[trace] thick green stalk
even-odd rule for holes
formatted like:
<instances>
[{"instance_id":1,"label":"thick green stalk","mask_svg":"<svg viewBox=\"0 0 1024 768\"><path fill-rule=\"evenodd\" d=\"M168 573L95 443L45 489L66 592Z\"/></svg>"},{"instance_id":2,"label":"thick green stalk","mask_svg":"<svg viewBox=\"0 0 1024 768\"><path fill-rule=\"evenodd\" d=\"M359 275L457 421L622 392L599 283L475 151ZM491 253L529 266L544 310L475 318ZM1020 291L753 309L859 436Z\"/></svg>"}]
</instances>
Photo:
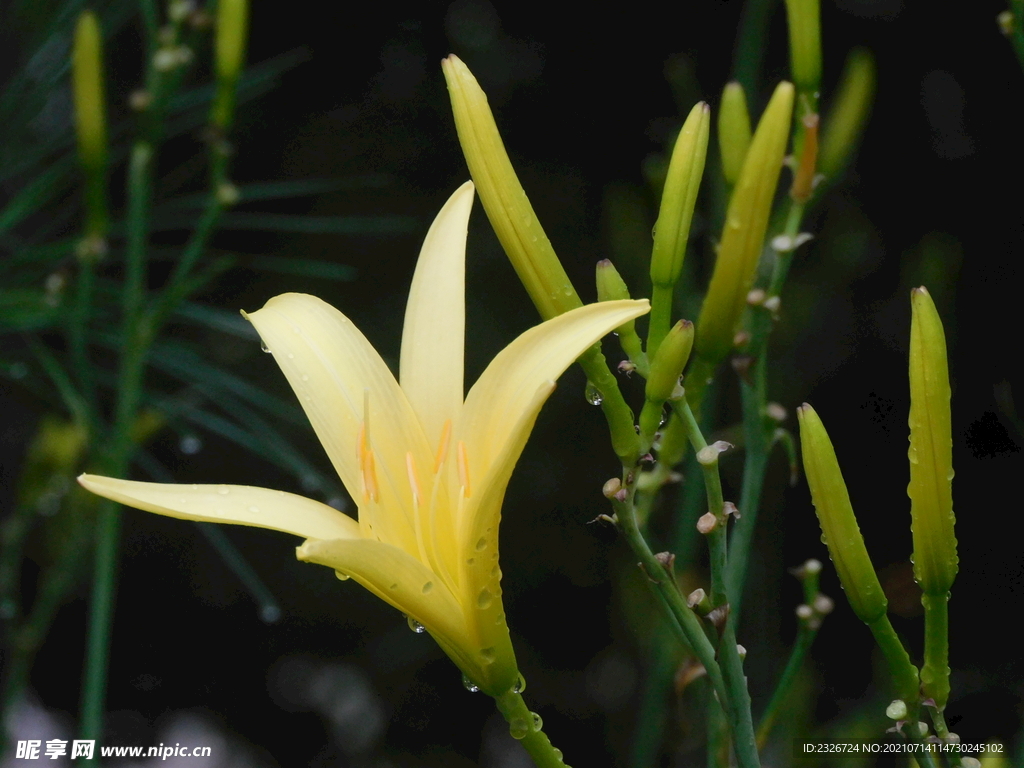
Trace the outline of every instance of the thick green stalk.
<instances>
[{"instance_id":1,"label":"thick green stalk","mask_svg":"<svg viewBox=\"0 0 1024 768\"><path fill-rule=\"evenodd\" d=\"M892 687L897 697L905 701L912 711L916 711L919 700L919 688L918 669L912 664L908 654L890 622L887 615L883 614L879 619L867 624L887 663L892 681Z\"/></svg>"},{"instance_id":2,"label":"thick green stalk","mask_svg":"<svg viewBox=\"0 0 1024 768\"><path fill-rule=\"evenodd\" d=\"M926 696L935 690L937 707L944 708L949 691L948 643L948 593L941 594L922 594L922 604L924 608L924 662L920 670L921 684Z\"/></svg>"},{"instance_id":3,"label":"thick green stalk","mask_svg":"<svg viewBox=\"0 0 1024 768\"><path fill-rule=\"evenodd\" d=\"M529 710L520 693L511 690L494 699L498 708L509 724L510 733L524 746L537 768L566 768L561 751L554 747L542 729L539 717Z\"/></svg>"}]
</instances>

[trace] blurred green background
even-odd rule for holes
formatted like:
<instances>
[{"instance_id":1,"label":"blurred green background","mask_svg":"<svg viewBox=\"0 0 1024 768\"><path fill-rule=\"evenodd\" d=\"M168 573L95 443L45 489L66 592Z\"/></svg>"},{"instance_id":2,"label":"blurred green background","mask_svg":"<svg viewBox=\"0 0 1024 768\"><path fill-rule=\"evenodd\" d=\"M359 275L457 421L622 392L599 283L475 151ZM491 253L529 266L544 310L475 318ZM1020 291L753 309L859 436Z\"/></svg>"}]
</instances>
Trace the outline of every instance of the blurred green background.
<instances>
[{"instance_id":1,"label":"blurred green background","mask_svg":"<svg viewBox=\"0 0 1024 768\"><path fill-rule=\"evenodd\" d=\"M325 179L322 192L280 201L244 201L228 215L213 248L238 260L196 298L202 306L252 310L283 290L314 293L345 311L390 363L396 364L404 303L420 241L435 211L468 174L458 146L439 63L449 51L464 59L487 92L513 162L559 255L585 300L594 300L593 266L612 257L636 295L644 293L654 207L650 172L694 100L716 101L730 76L744 4L733 1L556 9L549 3L458 0L453 3L283 4L253 0L249 63L287 56L277 86L240 105L234 134L233 181ZM1024 677L1015 621L1024 588L1019 525L1023 438L1011 399L1024 397L1020 360L1021 252L1024 241L1020 109L1024 76L995 22L999 1L948 8L899 0L823 0L825 106L850 48L864 45L877 57L878 97L856 163L808 218L815 241L798 251L773 342L770 394L789 411L809 400L829 427L873 558L886 586L896 626L913 644L922 624L908 561L907 447L909 288L923 283L931 290L947 327L953 380L954 490L961 568L951 603L952 728L967 742L1018 740ZM458 672L427 637L409 632L401 616L353 583L340 584L329 570L297 563L289 536L244 527L224 530L274 597L258 602L195 525L128 510L112 650L107 744L154 744L192 737L223 745L217 765L347 766L528 765L488 700L462 690ZM656 621L627 549L596 517L608 510L599 488L617 469L601 416L585 401L582 373L566 373L542 414L513 478L505 504L501 544L506 606L530 704L573 765L626 765ZM745 645L755 712L766 702L795 632L799 585L784 570L812 556L827 560L804 482L788 488L786 462L778 455L769 474L739 641ZM814 733L866 736L878 729L887 694L875 676L870 636L844 603L834 572L826 565L822 587L838 604L819 634L802 687L809 703L791 710ZM468 236L468 382L514 336L538 320L478 206ZM148 450L180 482L250 483L345 501L315 479L254 457L201 423L182 418L160 431ZM79 700L87 589L85 580L58 614L32 670L30 709L21 710L11 738L70 731ZM50 406L34 387L14 334L3 359L0 511L10 510L29 440ZM213 361L288 399L287 385L253 336L182 323L172 331ZM140 84L140 22L109 2L97 8L115 32L107 44L111 125L128 120L127 96ZM39 65L35 32L62 8L56 1L2 5L0 69L9 83ZM201 136L194 128L167 141L156 201L202 191ZM662 765L696 765L703 738L702 718L686 697L667 702ZM768 43L749 98L755 115L788 66L782 5L769 3ZM696 290L710 275L718 200L710 173L691 250ZM44 141L69 130L70 102L64 78L27 124L25 141ZM43 211L0 240L0 259L10 259L19 239L70 237L78 219ZM186 235L174 208L158 209L152 280L159 282ZM331 471L310 430L275 422L324 475ZM46 547L30 539L21 588L31 596ZM723 387L718 424L739 422L735 388ZM727 498L737 495L740 461L723 461ZM113 208L122 206L123 158L113 165ZM655 538L668 527L671 493L652 524ZM17 191L9 178L0 201Z\"/></svg>"}]
</instances>

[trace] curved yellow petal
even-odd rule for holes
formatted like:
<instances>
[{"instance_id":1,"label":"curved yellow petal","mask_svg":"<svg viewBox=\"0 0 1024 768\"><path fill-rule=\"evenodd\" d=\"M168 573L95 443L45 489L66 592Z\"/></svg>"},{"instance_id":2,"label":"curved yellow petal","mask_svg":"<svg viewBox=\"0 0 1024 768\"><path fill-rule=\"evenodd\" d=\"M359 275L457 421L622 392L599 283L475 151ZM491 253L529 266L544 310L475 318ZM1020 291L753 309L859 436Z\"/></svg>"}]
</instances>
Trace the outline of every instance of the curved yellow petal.
<instances>
[{"instance_id":1,"label":"curved yellow petal","mask_svg":"<svg viewBox=\"0 0 1024 768\"><path fill-rule=\"evenodd\" d=\"M402 339L400 374L401 386L418 416L429 444L437 445L447 420L455 421L463 403L464 391L463 375L465 324L465 256L468 222L475 194L473 182L465 182L449 199L436 217L425 238L414 275L407 304Z\"/></svg>"},{"instance_id":2,"label":"curved yellow petal","mask_svg":"<svg viewBox=\"0 0 1024 768\"><path fill-rule=\"evenodd\" d=\"M360 522L371 522L377 535L410 551L416 551L413 518L413 492L408 479L406 454L411 452L418 466L432 466L433 457L414 411L388 367L358 329L342 313L316 297L302 294L286 294L270 299L263 309L247 315L285 374L342 481L361 508ZM374 453L370 466L360 460L361 427L366 446ZM375 490L367 499L364 489L372 478Z\"/></svg>"},{"instance_id":3,"label":"curved yellow petal","mask_svg":"<svg viewBox=\"0 0 1024 768\"><path fill-rule=\"evenodd\" d=\"M197 521L247 525L281 531L304 537L349 539L360 537L359 526L354 519L327 505L308 498L280 491L248 486L226 485L178 485L121 480L102 476L83 474L77 480L82 486L93 493L134 508L180 519Z\"/></svg>"},{"instance_id":4,"label":"curved yellow petal","mask_svg":"<svg viewBox=\"0 0 1024 768\"><path fill-rule=\"evenodd\" d=\"M506 447L518 432L525 416L531 408L540 408L535 396L539 388L556 379L582 352L616 327L649 311L648 300L620 300L588 305L560 315L526 331L495 357L467 395L457 438L465 442L467 455L471 457L473 476L483 477L489 474L492 464L500 457L509 462Z\"/></svg>"}]
</instances>

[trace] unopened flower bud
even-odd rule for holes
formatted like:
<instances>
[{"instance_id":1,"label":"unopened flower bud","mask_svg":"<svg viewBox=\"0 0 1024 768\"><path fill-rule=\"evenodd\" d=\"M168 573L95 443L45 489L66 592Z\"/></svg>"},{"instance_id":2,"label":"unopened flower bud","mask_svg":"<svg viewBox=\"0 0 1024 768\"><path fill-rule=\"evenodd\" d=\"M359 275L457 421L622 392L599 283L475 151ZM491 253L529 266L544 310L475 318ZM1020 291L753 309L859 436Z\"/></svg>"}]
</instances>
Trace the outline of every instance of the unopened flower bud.
<instances>
[{"instance_id":1,"label":"unopened flower bud","mask_svg":"<svg viewBox=\"0 0 1024 768\"><path fill-rule=\"evenodd\" d=\"M849 164L855 152L871 109L875 88L875 65L871 53L864 49L854 49L847 59L837 92L830 111L823 120L817 167L828 178L834 178Z\"/></svg>"},{"instance_id":2,"label":"unopened flower bud","mask_svg":"<svg viewBox=\"0 0 1024 768\"><path fill-rule=\"evenodd\" d=\"M737 181L751 141L751 124L744 90L738 82L730 82L724 87L719 112L717 130L723 174L727 182L731 185Z\"/></svg>"},{"instance_id":3,"label":"unopened flower bud","mask_svg":"<svg viewBox=\"0 0 1024 768\"><path fill-rule=\"evenodd\" d=\"M226 131L233 118L236 82L245 63L249 16L249 0L218 0L217 6L215 52L215 66L217 85L216 93L210 116L211 124L222 131Z\"/></svg>"},{"instance_id":4,"label":"unopened flower bud","mask_svg":"<svg viewBox=\"0 0 1024 768\"><path fill-rule=\"evenodd\" d=\"M822 67L822 56L820 30L820 0L786 0L787 18L789 30L791 69L793 79L802 96L813 100L810 105L812 112L816 109L816 101L820 83Z\"/></svg>"},{"instance_id":5,"label":"unopened flower bud","mask_svg":"<svg viewBox=\"0 0 1024 768\"><path fill-rule=\"evenodd\" d=\"M897 721L906 719L908 714L908 709L906 703L900 699L896 699L889 704L886 709L886 716L890 719Z\"/></svg>"},{"instance_id":6,"label":"unopened flower bud","mask_svg":"<svg viewBox=\"0 0 1024 768\"><path fill-rule=\"evenodd\" d=\"M830 614L834 609L834 601L826 595L820 593L814 597L813 608L815 612L823 616Z\"/></svg>"},{"instance_id":7,"label":"unopened flower bud","mask_svg":"<svg viewBox=\"0 0 1024 768\"><path fill-rule=\"evenodd\" d=\"M705 590L702 588L697 588L688 595L687 600L688 607L692 609L699 605L708 599Z\"/></svg>"},{"instance_id":8,"label":"unopened flower bud","mask_svg":"<svg viewBox=\"0 0 1024 768\"><path fill-rule=\"evenodd\" d=\"M806 604L799 604L795 610L795 612L798 618L805 621L811 619L814 615L814 611L812 607Z\"/></svg>"},{"instance_id":9,"label":"unopened flower bud","mask_svg":"<svg viewBox=\"0 0 1024 768\"><path fill-rule=\"evenodd\" d=\"M783 423L786 419L788 414L786 408L775 402L769 402L766 407L765 412L767 416L777 423Z\"/></svg>"},{"instance_id":10,"label":"unopened flower bud","mask_svg":"<svg viewBox=\"0 0 1024 768\"><path fill-rule=\"evenodd\" d=\"M602 490L602 494L607 498L610 499L614 498L621 488L622 486L620 478L614 477L604 483Z\"/></svg>"},{"instance_id":11,"label":"unopened flower bud","mask_svg":"<svg viewBox=\"0 0 1024 768\"><path fill-rule=\"evenodd\" d=\"M694 339L694 324L687 320L681 320L676 323L665 337L651 363L646 389L646 400L656 403L662 403L670 398L689 359Z\"/></svg>"},{"instance_id":12,"label":"unopened flower bud","mask_svg":"<svg viewBox=\"0 0 1024 768\"><path fill-rule=\"evenodd\" d=\"M107 222L106 188L107 140L102 58L102 39L97 16L91 11L85 11L80 16L76 25L72 55L72 77L74 104L74 119L77 138L79 159L85 178L86 223L85 238L104 239Z\"/></svg>"},{"instance_id":13,"label":"unopened flower bud","mask_svg":"<svg viewBox=\"0 0 1024 768\"><path fill-rule=\"evenodd\" d=\"M731 195L714 270L697 325L696 352L707 365L715 365L728 354L755 276L788 139L794 96L793 84L784 82L779 85L762 116L745 157L744 163Z\"/></svg>"},{"instance_id":14,"label":"unopened flower bud","mask_svg":"<svg viewBox=\"0 0 1024 768\"><path fill-rule=\"evenodd\" d=\"M746 648L740 644L736 645L737 652L741 660L743 660L746 658L747 652Z\"/></svg>"}]
</instances>

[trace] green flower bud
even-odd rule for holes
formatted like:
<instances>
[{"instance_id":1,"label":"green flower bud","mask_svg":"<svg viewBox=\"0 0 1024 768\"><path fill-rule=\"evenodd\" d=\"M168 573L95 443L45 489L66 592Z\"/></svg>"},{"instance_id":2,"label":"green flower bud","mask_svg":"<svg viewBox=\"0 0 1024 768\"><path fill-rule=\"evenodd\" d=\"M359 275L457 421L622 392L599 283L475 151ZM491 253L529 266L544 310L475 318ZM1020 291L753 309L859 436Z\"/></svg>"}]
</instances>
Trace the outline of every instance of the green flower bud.
<instances>
[{"instance_id":1,"label":"green flower bud","mask_svg":"<svg viewBox=\"0 0 1024 768\"><path fill-rule=\"evenodd\" d=\"M798 410L804 469L826 545L852 609L861 620L870 625L886 614L887 602L872 564L859 529L831 441L820 419L811 406L804 404Z\"/></svg>"},{"instance_id":2,"label":"green flower bud","mask_svg":"<svg viewBox=\"0 0 1024 768\"><path fill-rule=\"evenodd\" d=\"M596 282L598 301L611 301L631 298L628 288L611 261L606 258L597 263L596 270Z\"/></svg>"},{"instance_id":3,"label":"green flower bud","mask_svg":"<svg viewBox=\"0 0 1024 768\"><path fill-rule=\"evenodd\" d=\"M106 191L107 140L105 118L105 102L103 89L102 40L97 17L92 11L85 11L79 17L75 31L72 55L72 77L75 125L77 136L79 159L85 175L86 239L99 239L105 236L107 218Z\"/></svg>"},{"instance_id":4,"label":"green flower bud","mask_svg":"<svg viewBox=\"0 0 1024 768\"><path fill-rule=\"evenodd\" d=\"M874 97L876 75L873 56L866 49L855 49L848 56L837 92L827 116L823 120L818 163L819 172L829 179L836 177L850 162L860 140Z\"/></svg>"},{"instance_id":5,"label":"green flower bud","mask_svg":"<svg viewBox=\"0 0 1024 768\"><path fill-rule=\"evenodd\" d=\"M583 304L566 274L523 189L508 157L484 93L468 68L453 54L441 62L450 94L458 136L480 199L495 232L519 277L545 321Z\"/></svg>"},{"instance_id":6,"label":"green flower bud","mask_svg":"<svg viewBox=\"0 0 1024 768\"><path fill-rule=\"evenodd\" d=\"M211 123L222 131L226 130L231 124L234 110L235 87L245 60L248 31L249 0L218 0L217 8L215 52L215 67L217 82L217 89L211 112Z\"/></svg>"},{"instance_id":7,"label":"green flower bud","mask_svg":"<svg viewBox=\"0 0 1024 768\"><path fill-rule=\"evenodd\" d=\"M694 324L687 320L680 320L672 328L663 341L650 364L650 370L646 386L646 399L661 404L669 399L673 394L690 355L694 340Z\"/></svg>"},{"instance_id":8,"label":"green flower bud","mask_svg":"<svg viewBox=\"0 0 1024 768\"><path fill-rule=\"evenodd\" d=\"M710 109L706 103L700 102L692 108L676 140L663 190L654 238L650 271L652 282L657 286L673 286L678 279L683 265L693 212L704 168L710 129Z\"/></svg>"},{"instance_id":9,"label":"green flower bud","mask_svg":"<svg viewBox=\"0 0 1024 768\"><path fill-rule=\"evenodd\" d=\"M811 113L816 112L822 67L822 56L820 26L820 0L786 0L787 18L789 29L791 68L793 79L802 97L808 100L806 112Z\"/></svg>"},{"instance_id":10,"label":"green flower bud","mask_svg":"<svg viewBox=\"0 0 1024 768\"><path fill-rule=\"evenodd\" d=\"M781 170L789 133L794 97L794 85L784 82L779 84L762 116L752 140L730 200L712 279L698 320L697 355L710 365L714 365L729 353L752 284L762 250L773 200Z\"/></svg>"},{"instance_id":11,"label":"green flower bud","mask_svg":"<svg viewBox=\"0 0 1024 768\"><path fill-rule=\"evenodd\" d=\"M731 185L736 184L751 140L751 124L744 90L738 82L730 82L725 86L721 102L718 121L718 138L724 178Z\"/></svg>"},{"instance_id":12,"label":"green flower bud","mask_svg":"<svg viewBox=\"0 0 1024 768\"><path fill-rule=\"evenodd\" d=\"M944 596L953 583L958 567L951 486L953 474L950 405L950 389L945 340L941 321L927 289L920 287L911 292L912 316L910 347L910 482L907 489L911 504L915 578L927 595Z\"/></svg>"}]
</instances>

